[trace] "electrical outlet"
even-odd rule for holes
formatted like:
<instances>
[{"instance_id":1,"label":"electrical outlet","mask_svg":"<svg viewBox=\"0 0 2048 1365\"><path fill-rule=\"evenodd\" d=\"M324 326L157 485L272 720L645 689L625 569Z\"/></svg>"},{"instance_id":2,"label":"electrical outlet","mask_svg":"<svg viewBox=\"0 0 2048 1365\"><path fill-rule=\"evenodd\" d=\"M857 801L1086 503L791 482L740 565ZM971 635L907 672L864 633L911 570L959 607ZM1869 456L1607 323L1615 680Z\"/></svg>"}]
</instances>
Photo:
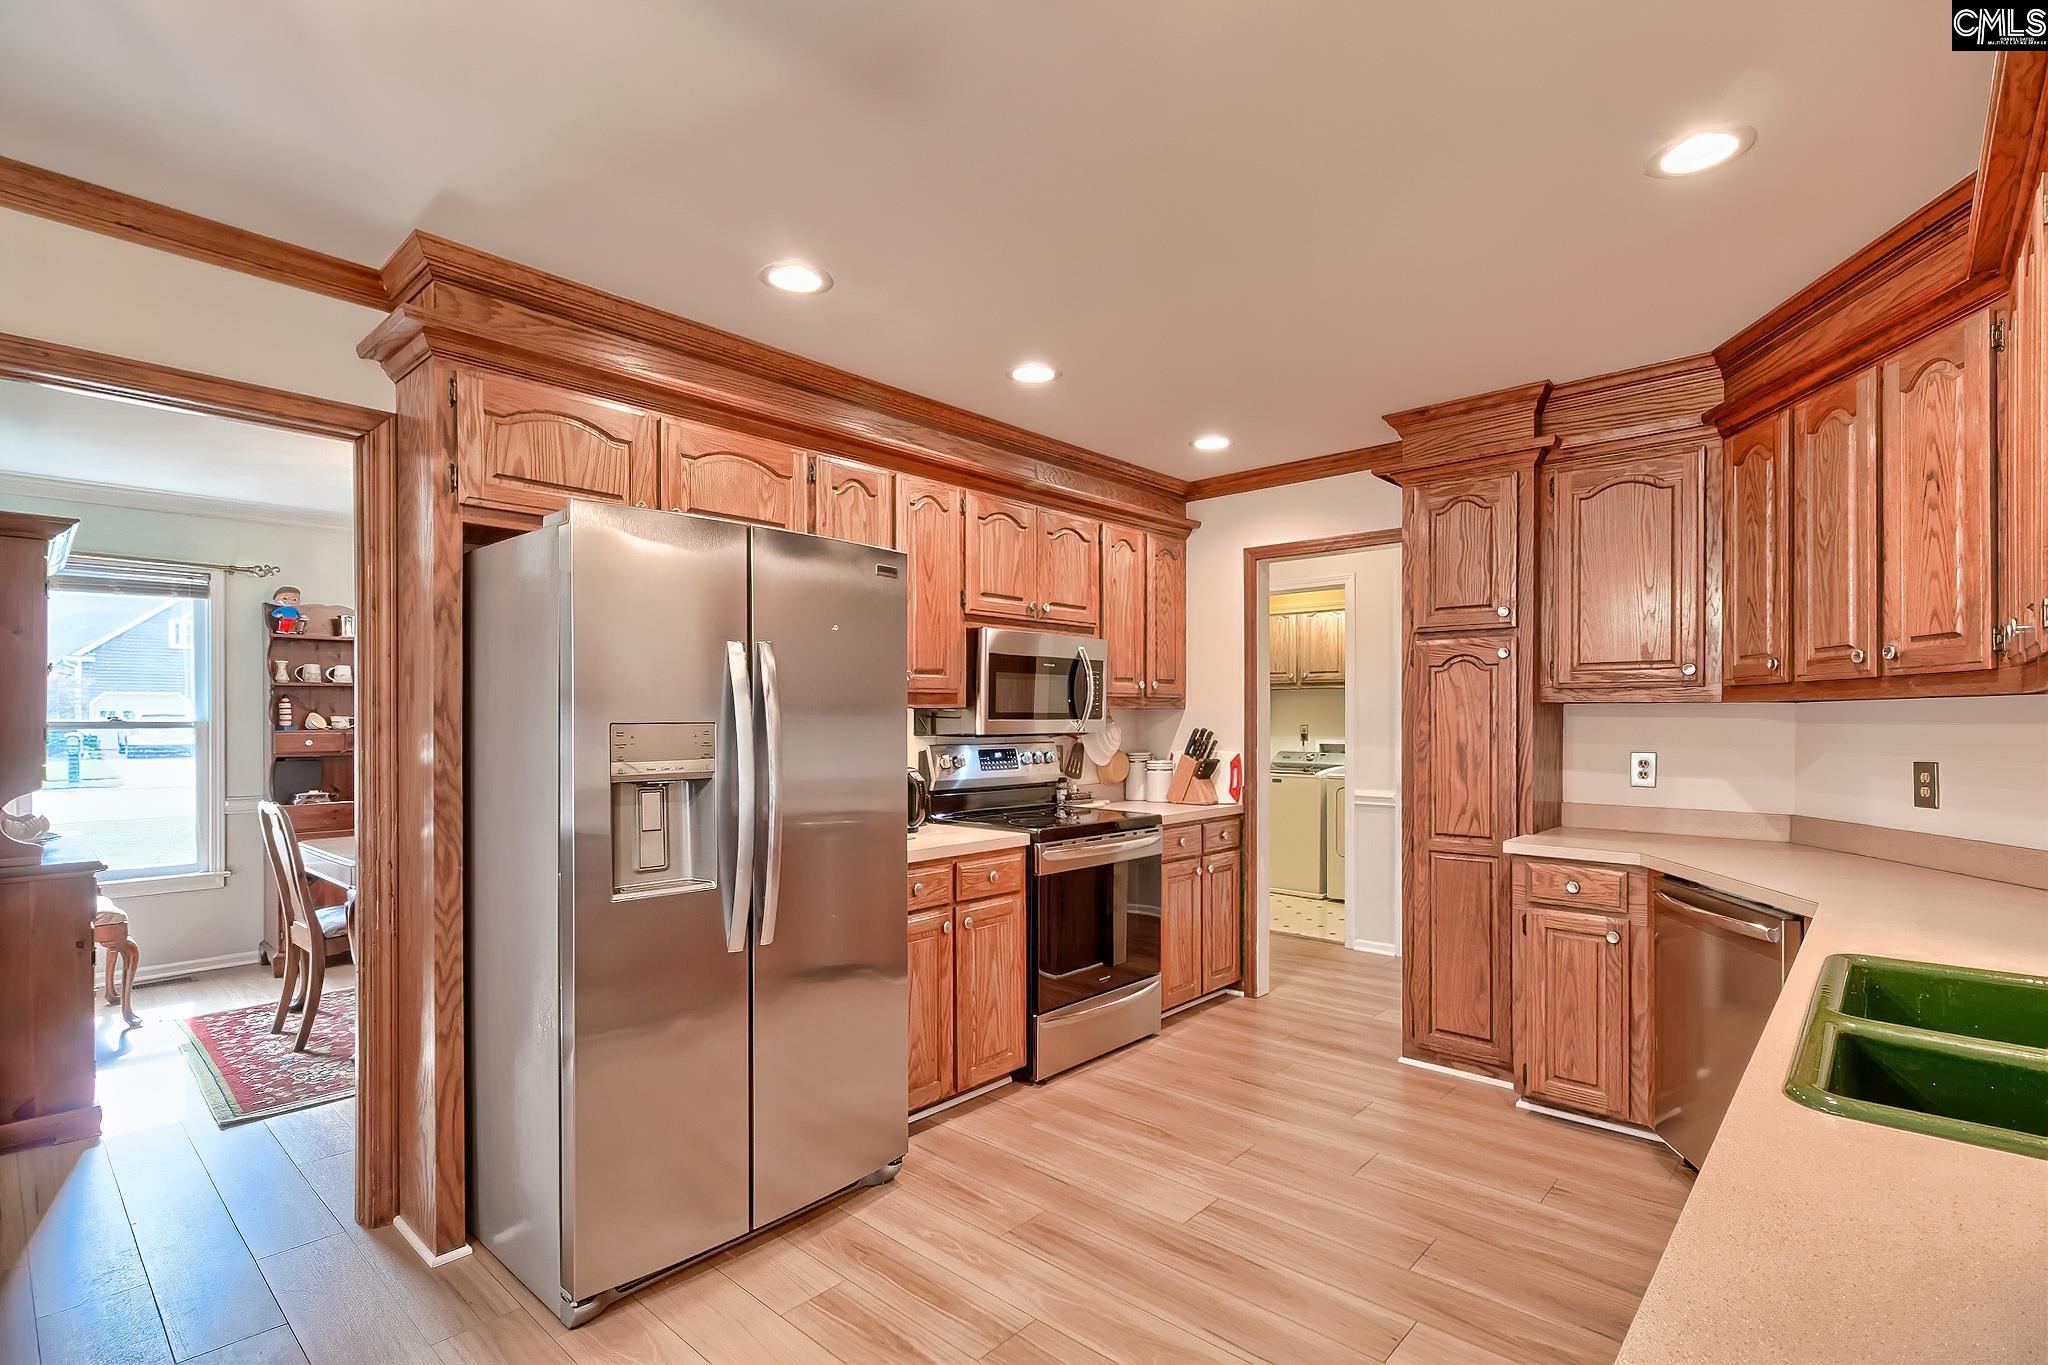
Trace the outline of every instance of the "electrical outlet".
<instances>
[{"instance_id":1,"label":"electrical outlet","mask_svg":"<svg viewBox=\"0 0 2048 1365\"><path fill-rule=\"evenodd\" d=\"M1631 756L1630 781L1631 786L1654 788L1657 784L1657 756L1655 752L1633 752Z\"/></svg>"},{"instance_id":2,"label":"electrical outlet","mask_svg":"<svg viewBox=\"0 0 2048 1365\"><path fill-rule=\"evenodd\" d=\"M1929 761L1916 761L1913 766L1914 797L1913 806L1920 808L1937 809L1940 805L1938 763Z\"/></svg>"}]
</instances>

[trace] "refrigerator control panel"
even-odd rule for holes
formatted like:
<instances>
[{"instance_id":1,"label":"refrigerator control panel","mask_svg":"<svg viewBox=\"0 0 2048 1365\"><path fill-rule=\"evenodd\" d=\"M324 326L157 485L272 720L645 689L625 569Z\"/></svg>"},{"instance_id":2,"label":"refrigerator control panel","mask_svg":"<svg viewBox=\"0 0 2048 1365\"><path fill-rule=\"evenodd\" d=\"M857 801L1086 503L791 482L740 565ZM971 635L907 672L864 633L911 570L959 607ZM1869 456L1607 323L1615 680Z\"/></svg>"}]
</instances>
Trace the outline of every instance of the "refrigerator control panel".
<instances>
[{"instance_id":1,"label":"refrigerator control panel","mask_svg":"<svg viewBox=\"0 0 2048 1365\"><path fill-rule=\"evenodd\" d=\"M715 770L715 722L664 722L660 723L615 723L610 726L610 776L614 782L650 782L713 777Z\"/></svg>"}]
</instances>

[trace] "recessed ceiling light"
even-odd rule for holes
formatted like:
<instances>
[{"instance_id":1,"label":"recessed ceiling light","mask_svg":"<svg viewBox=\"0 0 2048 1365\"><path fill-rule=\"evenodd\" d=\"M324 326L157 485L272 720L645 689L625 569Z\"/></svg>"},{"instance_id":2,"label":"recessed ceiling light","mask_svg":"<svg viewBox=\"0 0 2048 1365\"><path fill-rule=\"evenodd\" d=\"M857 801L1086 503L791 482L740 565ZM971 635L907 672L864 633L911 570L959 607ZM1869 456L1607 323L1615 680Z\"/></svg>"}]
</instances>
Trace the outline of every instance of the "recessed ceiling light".
<instances>
[{"instance_id":1,"label":"recessed ceiling light","mask_svg":"<svg viewBox=\"0 0 2048 1365\"><path fill-rule=\"evenodd\" d=\"M1058 376L1058 371L1051 365L1042 361L1033 360L1021 363L1012 368L1009 373L1013 381L1025 384L1042 384L1050 382Z\"/></svg>"},{"instance_id":2,"label":"recessed ceiling light","mask_svg":"<svg viewBox=\"0 0 2048 1365\"><path fill-rule=\"evenodd\" d=\"M1757 136L1753 128L1732 126L1695 131L1665 146L1652 158L1646 169L1650 175L1667 178L1689 176L1725 163L1748 149Z\"/></svg>"},{"instance_id":3,"label":"recessed ceiling light","mask_svg":"<svg viewBox=\"0 0 2048 1365\"><path fill-rule=\"evenodd\" d=\"M1211 452L1220 451L1228 448L1232 442L1229 437L1219 434L1205 434L1194 439L1191 443L1194 448L1200 451Z\"/></svg>"},{"instance_id":4,"label":"recessed ceiling light","mask_svg":"<svg viewBox=\"0 0 2048 1365\"><path fill-rule=\"evenodd\" d=\"M799 261L779 261L764 267L759 276L763 283L783 292L804 295L823 293L832 286L832 279L825 271Z\"/></svg>"}]
</instances>

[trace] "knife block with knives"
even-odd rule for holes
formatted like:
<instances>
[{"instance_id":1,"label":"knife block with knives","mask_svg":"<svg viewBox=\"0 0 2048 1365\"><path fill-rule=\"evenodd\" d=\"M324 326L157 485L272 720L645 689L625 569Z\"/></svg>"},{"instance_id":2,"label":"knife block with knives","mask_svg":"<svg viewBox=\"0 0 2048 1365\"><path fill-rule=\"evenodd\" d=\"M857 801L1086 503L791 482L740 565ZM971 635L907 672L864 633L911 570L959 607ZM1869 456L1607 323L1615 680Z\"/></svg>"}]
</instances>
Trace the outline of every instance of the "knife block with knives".
<instances>
[{"instance_id":1,"label":"knife block with knives","mask_svg":"<svg viewBox=\"0 0 2048 1365\"><path fill-rule=\"evenodd\" d=\"M1206 805L1215 803L1213 779L1218 763L1215 754L1217 743L1214 731L1198 727L1191 734L1183 751L1178 758L1169 788L1168 801L1174 804Z\"/></svg>"}]
</instances>

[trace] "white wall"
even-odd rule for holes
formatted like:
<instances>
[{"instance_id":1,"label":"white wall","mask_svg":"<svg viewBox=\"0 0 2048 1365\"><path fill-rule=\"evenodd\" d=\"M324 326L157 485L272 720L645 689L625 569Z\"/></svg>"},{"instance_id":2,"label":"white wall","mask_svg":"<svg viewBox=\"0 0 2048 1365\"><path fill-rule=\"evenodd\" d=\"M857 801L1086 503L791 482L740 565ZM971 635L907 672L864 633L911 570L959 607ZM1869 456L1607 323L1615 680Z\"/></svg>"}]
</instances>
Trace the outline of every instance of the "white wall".
<instances>
[{"instance_id":1,"label":"white wall","mask_svg":"<svg viewBox=\"0 0 2048 1365\"><path fill-rule=\"evenodd\" d=\"M2048 849L2048 695L1824 703L1569 706L1565 708L1564 800L1574 802L1790 814ZM1912 806L1911 763L1927 759L1941 764L1941 808L1927 811ZM1659 785L1653 789L1630 787L1627 777L1628 754L1636 749L1658 752Z\"/></svg>"},{"instance_id":2,"label":"white wall","mask_svg":"<svg viewBox=\"0 0 2048 1365\"><path fill-rule=\"evenodd\" d=\"M1345 714L1346 689L1328 688L1275 688L1270 690L1270 719L1268 752L1300 748L1300 727L1307 726L1310 734L1308 748L1324 742L1343 743L1346 735Z\"/></svg>"},{"instance_id":3,"label":"white wall","mask_svg":"<svg viewBox=\"0 0 2048 1365\"><path fill-rule=\"evenodd\" d=\"M301 587L307 602L346 603L355 600L351 532L332 527L210 517L9 495L0 501L7 509L73 517L80 521L75 550L203 562L278 564L283 574L267 581L234 574L225 579L220 628L224 629L224 677L220 679L225 739L225 796L228 801L266 796L270 727L263 667L266 637L262 606L270 590L283 583ZM112 897L130 914L132 933L142 952L142 974L152 977L177 964L222 965L220 959L252 961L263 930L263 857L254 809L226 817L227 881L218 889L122 898L114 884Z\"/></svg>"}]
</instances>

